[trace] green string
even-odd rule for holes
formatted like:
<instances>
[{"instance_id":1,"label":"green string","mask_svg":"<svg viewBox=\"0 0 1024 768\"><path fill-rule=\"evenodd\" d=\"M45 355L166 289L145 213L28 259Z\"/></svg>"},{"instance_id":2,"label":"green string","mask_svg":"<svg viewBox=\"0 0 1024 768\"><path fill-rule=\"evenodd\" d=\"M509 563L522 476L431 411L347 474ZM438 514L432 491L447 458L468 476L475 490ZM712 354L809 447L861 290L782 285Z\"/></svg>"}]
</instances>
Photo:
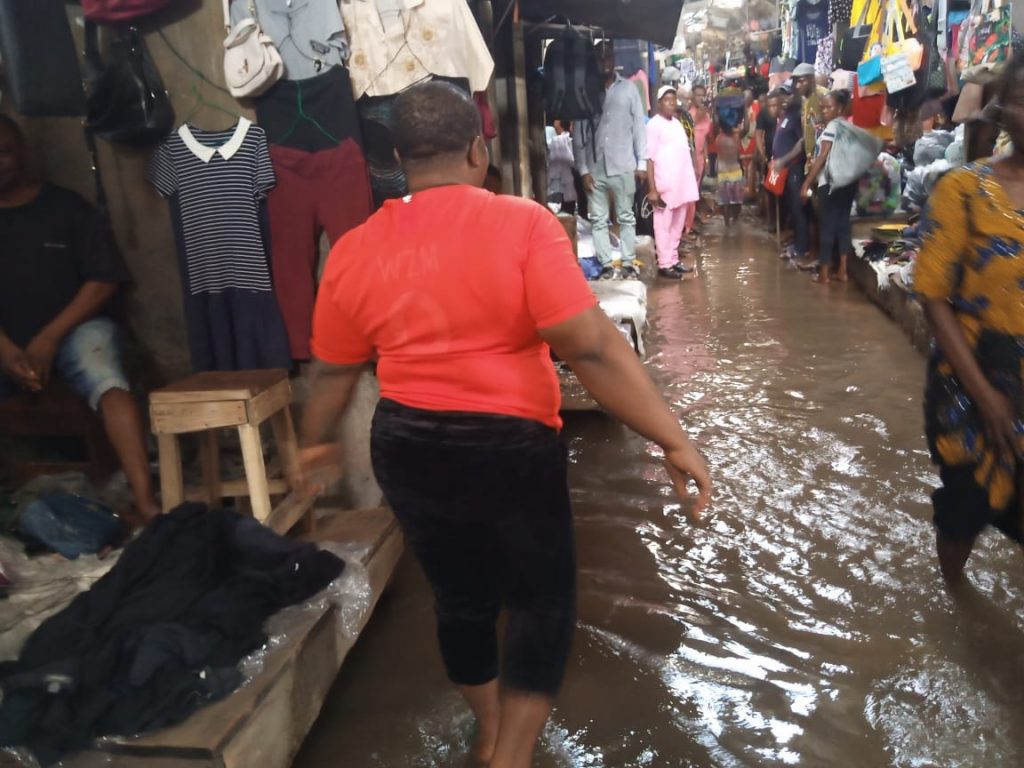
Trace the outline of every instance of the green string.
<instances>
[{"instance_id":1,"label":"green string","mask_svg":"<svg viewBox=\"0 0 1024 768\"><path fill-rule=\"evenodd\" d=\"M273 142L279 144L285 142L296 130L300 122L304 120L312 124L327 138L335 144L340 144L341 140L335 137L329 132L314 118L305 113L304 109L301 83L296 83L297 95L298 115L286 133Z\"/></svg>"},{"instance_id":2,"label":"green string","mask_svg":"<svg viewBox=\"0 0 1024 768\"><path fill-rule=\"evenodd\" d=\"M172 44L165 35L164 31L161 27L158 31L159 35L172 54L183 64L197 77L209 85L226 94L231 95L227 89L210 79L200 70L191 64Z\"/></svg>"}]
</instances>

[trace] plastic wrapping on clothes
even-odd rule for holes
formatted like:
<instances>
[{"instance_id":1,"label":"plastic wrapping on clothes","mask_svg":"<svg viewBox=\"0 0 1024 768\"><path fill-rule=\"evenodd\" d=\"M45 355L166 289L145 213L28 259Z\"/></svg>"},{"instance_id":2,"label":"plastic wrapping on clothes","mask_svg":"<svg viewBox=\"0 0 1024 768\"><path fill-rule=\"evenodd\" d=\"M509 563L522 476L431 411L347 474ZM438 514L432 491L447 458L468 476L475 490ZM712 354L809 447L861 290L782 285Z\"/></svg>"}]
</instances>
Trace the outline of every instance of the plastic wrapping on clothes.
<instances>
[{"instance_id":1,"label":"plastic wrapping on clothes","mask_svg":"<svg viewBox=\"0 0 1024 768\"><path fill-rule=\"evenodd\" d=\"M856 201L857 212L861 215L891 214L899 207L901 196L901 164L895 157L883 152L874 165L860 180Z\"/></svg>"},{"instance_id":2,"label":"plastic wrapping on clothes","mask_svg":"<svg viewBox=\"0 0 1024 768\"><path fill-rule=\"evenodd\" d=\"M955 136L951 131L933 130L924 134L915 144L913 158L915 167L927 166L940 159L944 159L947 148L953 143Z\"/></svg>"},{"instance_id":3,"label":"plastic wrapping on clothes","mask_svg":"<svg viewBox=\"0 0 1024 768\"><path fill-rule=\"evenodd\" d=\"M250 684L262 672L267 659L273 651L288 644L305 625L307 618L320 615L329 608L334 608L337 614L337 632L344 637L354 640L365 621L370 608L372 592L369 572L363 563L368 548L367 544L343 544L328 542L320 547L345 561L345 568L337 579L304 603L290 606L269 617L264 626L267 642L238 662L243 676L242 688ZM36 768L39 764L28 749L4 748L0 753L22 768ZM96 563L95 558L83 558L69 565L77 571L84 571L89 563ZM138 737L138 735L99 738L97 742L123 741ZM102 572L112 567L117 558L113 557L108 561L102 561ZM89 585L82 584L72 595L67 596L66 603ZM101 573L88 573L89 582L98 579ZM114 764L112 755L109 760Z\"/></svg>"},{"instance_id":4,"label":"plastic wrapping on clothes","mask_svg":"<svg viewBox=\"0 0 1024 768\"><path fill-rule=\"evenodd\" d=\"M304 624L303 619L322 614L327 608L333 608L337 614L337 628L339 633L346 638L354 640L358 635L370 606L372 592L368 572L362 562L368 545L325 542L319 547L345 561L345 567L341 575L315 596L304 603L287 607L270 618L266 623L264 629L267 639L263 646L251 653L240 662L239 667L243 675L243 686L247 685L260 674L269 655L292 640L295 632Z\"/></svg>"},{"instance_id":5,"label":"plastic wrapping on clothes","mask_svg":"<svg viewBox=\"0 0 1024 768\"><path fill-rule=\"evenodd\" d=\"M905 207L915 210L920 210L925 206L939 179L955 167L943 157L927 165L917 167L908 174L904 194Z\"/></svg>"}]
</instances>

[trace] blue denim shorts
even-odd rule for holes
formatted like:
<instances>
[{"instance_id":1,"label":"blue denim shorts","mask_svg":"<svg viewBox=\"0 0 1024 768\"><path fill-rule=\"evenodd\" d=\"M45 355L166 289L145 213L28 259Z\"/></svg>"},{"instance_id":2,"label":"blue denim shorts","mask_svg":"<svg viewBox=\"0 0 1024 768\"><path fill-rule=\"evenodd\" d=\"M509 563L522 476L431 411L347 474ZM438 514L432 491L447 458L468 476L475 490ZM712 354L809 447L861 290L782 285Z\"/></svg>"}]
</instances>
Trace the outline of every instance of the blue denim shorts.
<instances>
[{"instance_id":1,"label":"blue denim shorts","mask_svg":"<svg viewBox=\"0 0 1024 768\"><path fill-rule=\"evenodd\" d=\"M130 390L124 370L119 328L114 321L102 317L89 320L78 326L64 338L57 350L53 365L54 373L62 379L96 411L104 394L113 389ZM17 385L0 376L0 399L17 392Z\"/></svg>"}]
</instances>

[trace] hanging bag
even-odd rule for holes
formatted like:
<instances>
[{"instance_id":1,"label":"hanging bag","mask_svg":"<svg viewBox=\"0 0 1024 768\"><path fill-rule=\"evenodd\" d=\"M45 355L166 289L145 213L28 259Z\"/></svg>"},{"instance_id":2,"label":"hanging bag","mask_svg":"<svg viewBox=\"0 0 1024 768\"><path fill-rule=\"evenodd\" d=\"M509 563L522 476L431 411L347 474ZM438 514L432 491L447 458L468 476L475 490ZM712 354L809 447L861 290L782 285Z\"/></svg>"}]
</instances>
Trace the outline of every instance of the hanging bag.
<instances>
[{"instance_id":1,"label":"hanging bag","mask_svg":"<svg viewBox=\"0 0 1024 768\"><path fill-rule=\"evenodd\" d=\"M86 130L94 135L109 141L140 147L154 145L163 140L172 129L174 118L173 109L159 74L137 29L131 26L120 33L111 45L109 60L104 62L99 52L96 24L88 20L85 24L85 59L87 75Z\"/></svg>"},{"instance_id":2,"label":"hanging bag","mask_svg":"<svg viewBox=\"0 0 1024 768\"><path fill-rule=\"evenodd\" d=\"M229 0L223 0L224 20L227 36L223 43L225 51L224 64L226 84L231 95L237 98L254 97L260 95L281 79L284 73L283 61L272 39L263 32L258 22L254 0L249 0L248 6L250 17L231 27Z\"/></svg>"},{"instance_id":3,"label":"hanging bag","mask_svg":"<svg viewBox=\"0 0 1024 768\"><path fill-rule=\"evenodd\" d=\"M904 31L905 21L914 35L917 31L917 27L912 17L907 17L895 0L889 0L883 43L887 45L886 51L881 60L882 73L888 93L894 94L914 86L917 81L914 73L921 67L923 56L923 48L916 38L906 38Z\"/></svg>"},{"instance_id":4,"label":"hanging bag","mask_svg":"<svg viewBox=\"0 0 1024 768\"><path fill-rule=\"evenodd\" d=\"M170 0L82 0L82 7L84 19L100 24L122 24L155 13L170 3Z\"/></svg>"},{"instance_id":5,"label":"hanging bag","mask_svg":"<svg viewBox=\"0 0 1024 768\"><path fill-rule=\"evenodd\" d=\"M973 22L970 34L967 39L968 57L968 67L996 64L1008 60L1012 54L1012 4L1007 0L979 0L977 13L972 9Z\"/></svg>"},{"instance_id":6,"label":"hanging bag","mask_svg":"<svg viewBox=\"0 0 1024 768\"><path fill-rule=\"evenodd\" d=\"M864 130L844 120L836 120L836 137L827 159L826 168L827 177L833 189L845 187L858 181L872 167L883 147L883 141Z\"/></svg>"},{"instance_id":7,"label":"hanging bag","mask_svg":"<svg viewBox=\"0 0 1024 768\"><path fill-rule=\"evenodd\" d=\"M841 69L852 71L856 71L863 60L867 49L867 45L877 21L878 6L871 0L863 0L860 12L854 24L844 32L838 43L838 59ZM868 12L872 7L875 11L873 18L868 22Z\"/></svg>"},{"instance_id":8,"label":"hanging bag","mask_svg":"<svg viewBox=\"0 0 1024 768\"><path fill-rule=\"evenodd\" d=\"M556 119L564 121L593 119L601 115L605 90L598 60L591 41L572 31L553 41L547 50L544 59L544 102L548 122Z\"/></svg>"},{"instance_id":9,"label":"hanging bag","mask_svg":"<svg viewBox=\"0 0 1024 768\"><path fill-rule=\"evenodd\" d=\"M928 51L928 70L926 88L926 98L943 98L949 91L949 80L946 63L942 56L940 42L943 33L941 32L943 8L941 2L939 8L933 9L927 28L929 50Z\"/></svg>"}]
</instances>

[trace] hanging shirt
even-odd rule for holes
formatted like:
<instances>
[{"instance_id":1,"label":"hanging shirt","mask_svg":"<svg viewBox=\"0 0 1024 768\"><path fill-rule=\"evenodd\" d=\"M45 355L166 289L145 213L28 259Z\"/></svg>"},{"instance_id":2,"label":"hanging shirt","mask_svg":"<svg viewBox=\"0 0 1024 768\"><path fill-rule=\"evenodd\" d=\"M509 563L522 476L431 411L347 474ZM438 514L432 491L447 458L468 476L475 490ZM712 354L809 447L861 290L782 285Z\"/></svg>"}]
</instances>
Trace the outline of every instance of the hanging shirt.
<instances>
[{"instance_id":1,"label":"hanging shirt","mask_svg":"<svg viewBox=\"0 0 1024 768\"><path fill-rule=\"evenodd\" d=\"M804 63L815 64L816 60L818 41L828 35L828 22L827 3L822 0L814 4L806 0L802 0L797 7L796 25L798 40L797 58Z\"/></svg>"},{"instance_id":2,"label":"hanging shirt","mask_svg":"<svg viewBox=\"0 0 1024 768\"><path fill-rule=\"evenodd\" d=\"M601 171L611 177L646 169L647 154L646 141L646 114L639 93L631 82L617 75L615 80L606 89L602 115L595 126L593 120L582 120L574 123L573 143L576 166L581 176Z\"/></svg>"},{"instance_id":3,"label":"hanging shirt","mask_svg":"<svg viewBox=\"0 0 1024 768\"><path fill-rule=\"evenodd\" d=\"M830 30L837 24L847 28L852 22L853 0L828 0L828 19Z\"/></svg>"},{"instance_id":4,"label":"hanging shirt","mask_svg":"<svg viewBox=\"0 0 1024 768\"><path fill-rule=\"evenodd\" d=\"M548 158L548 196L561 196L563 202L577 202L577 196L573 174L573 168L574 160L572 146L572 136L565 131L560 135L553 135L547 140Z\"/></svg>"},{"instance_id":5,"label":"hanging shirt","mask_svg":"<svg viewBox=\"0 0 1024 768\"><path fill-rule=\"evenodd\" d=\"M699 199L697 184L687 133L681 122L675 118L666 118L657 114L647 124L647 145L649 157L654 165L654 185L668 209L674 209Z\"/></svg>"},{"instance_id":6,"label":"hanging shirt","mask_svg":"<svg viewBox=\"0 0 1024 768\"><path fill-rule=\"evenodd\" d=\"M332 66L344 65L348 57L349 49L343 21L335 0L255 0L255 17L264 33L272 39L283 59L286 79L297 80L314 77ZM249 3L236 0L231 6L230 13L233 25L252 17Z\"/></svg>"},{"instance_id":7,"label":"hanging shirt","mask_svg":"<svg viewBox=\"0 0 1024 768\"><path fill-rule=\"evenodd\" d=\"M73 192L47 183L34 200L16 207L0 207L0 267L0 330L20 347L24 347L69 304L86 282L123 283L128 281L128 275L99 215L85 200Z\"/></svg>"},{"instance_id":8,"label":"hanging shirt","mask_svg":"<svg viewBox=\"0 0 1024 768\"><path fill-rule=\"evenodd\" d=\"M263 225L265 195L276 183L264 131L242 117L235 128L222 131L207 131L184 124L154 152L147 177L161 195L170 199L185 296L185 313L193 364L196 370L231 370L251 368L290 368L291 360L289 345L272 286Z\"/></svg>"},{"instance_id":9,"label":"hanging shirt","mask_svg":"<svg viewBox=\"0 0 1024 768\"><path fill-rule=\"evenodd\" d=\"M336 365L355 365L376 358L381 396L413 408L507 415L538 421L559 429L560 388L549 350L537 331L564 322L597 304L560 222L549 210L533 202L461 184L428 189L398 200L390 200L364 224L344 236L331 250L315 308L312 347L317 359Z\"/></svg>"},{"instance_id":10,"label":"hanging shirt","mask_svg":"<svg viewBox=\"0 0 1024 768\"><path fill-rule=\"evenodd\" d=\"M400 0L404 10L397 14L391 13L377 0L341 0L340 8L351 49L349 65L354 97L358 100L364 95L377 97L393 95L432 76L469 79L471 93L486 91L494 68L494 63L474 17L465 0Z\"/></svg>"}]
</instances>

